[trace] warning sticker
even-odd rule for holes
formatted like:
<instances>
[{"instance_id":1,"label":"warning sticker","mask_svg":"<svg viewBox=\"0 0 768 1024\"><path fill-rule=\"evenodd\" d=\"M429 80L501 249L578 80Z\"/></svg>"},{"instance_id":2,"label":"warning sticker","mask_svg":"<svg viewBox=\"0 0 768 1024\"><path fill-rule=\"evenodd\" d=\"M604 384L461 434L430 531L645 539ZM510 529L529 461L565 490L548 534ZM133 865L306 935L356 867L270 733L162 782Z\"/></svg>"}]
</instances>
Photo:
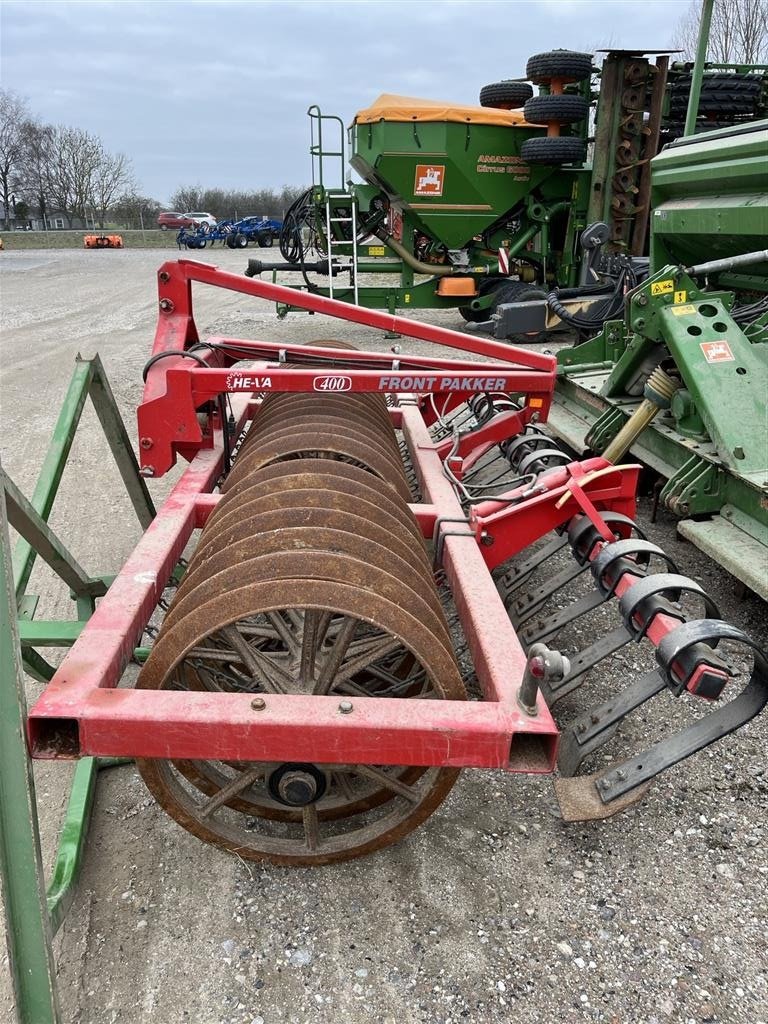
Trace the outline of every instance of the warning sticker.
<instances>
[{"instance_id":1,"label":"warning sticker","mask_svg":"<svg viewBox=\"0 0 768 1024\"><path fill-rule=\"evenodd\" d=\"M674 291L674 281L672 279L651 283L651 296L657 296L667 294L672 294Z\"/></svg>"},{"instance_id":2,"label":"warning sticker","mask_svg":"<svg viewBox=\"0 0 768 1024\"><path fill-rule=\"evenodd\" d=\"M687 296L687 291L684 290L674 291L674 298L673 300L675 304L681 304L686 302Z\"/></svg>"},{"instance_id":3,"label":"warning sticker","mask_svg":"<svg viewBox=\"0 0 768 1024\"><path fill-rule=\"evenodd\" d=\"M701 348L708 363L718 363L736 360L730 348L729 343L725 340L700 343Z\"/></svg>"},{"instance_id":4,"label":"warning sticker","mask_svg":"<svg viewBox=\"0 0 768 1024\"><path fill-rule=\"evenodd\" d=\"M696 310L695 306L691 304L672 306L671 311L674 315L678 316L695 314Z\"/></svg>"},{"instance_id":5,"label":"warning sticker","mask_svg":"<svg viewBox=\"0 0 768 1024\"><path fill-rule=\"evenodd\" d=\"M368 255L371 257L381 257L386 255L386 248L383 246L368 246Z\"/></svg>"},{"instance_id":6,"label":"warning sticker","mask_svg":"<svg viewBox=\"0 0 768 1024\"><path fill-rule=\"evenodd\" d=\"M445 171L445 165L422 165L416 165L414 187L414 196L442 196Z\"/></svg>"}]
</instances>

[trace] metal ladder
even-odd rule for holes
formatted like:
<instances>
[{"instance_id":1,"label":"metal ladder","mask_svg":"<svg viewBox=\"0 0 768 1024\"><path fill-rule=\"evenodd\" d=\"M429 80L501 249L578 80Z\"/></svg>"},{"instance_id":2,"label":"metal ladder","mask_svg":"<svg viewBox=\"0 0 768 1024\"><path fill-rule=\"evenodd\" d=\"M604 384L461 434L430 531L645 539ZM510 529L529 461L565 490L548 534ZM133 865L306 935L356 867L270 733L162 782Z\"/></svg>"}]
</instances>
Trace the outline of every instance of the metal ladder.
<instances>
[{"instance_id":1,"label":"metal ladder","mask_svg":"<svg viewBox=\"0 0 768 1024\"><path fill-rule=\"evenodd\" d=\"M326 237L327 241L329 272L329 297L334 299L334 267L350 271L354 297L354 304L358 306L358 273L357 211L354 197L345 192L343 193L326 193ZM352 234L351 244L347 239L335 240L333 236L333 228L334 224L351 224ZM351 216L333 216L333 200L342 197L349 202ZM352 245L351 262L341 262L334 258L334 249L348 246Z\"/></svg>"},{"instance_id":2,"label":"metal ladder","mask_svg":"<svg viewBox=\"0 0 768 1024\"><path fill-rule=\"evenodd\" d=\"M310 153L312 161L312 184L322 189L325 195L325 229L328 248L329 280L329 297L334 298L334 280L333 269L350 270L354 297L354 304L358 306L358 279L357 211L354 197L346 191L344 177L346 166L346 157L343 120L336 115L323 115L318 105L311 105L307 111L310 122ZM324 122L334 122L333 128L338 130L338 148L324 149L323 138ZM333 225L348 223L352 225L352 241L334 240ZM338 161L338 186L330 188L325 185L329 162ZM351 210L351 217L334 216L334 200L344 200ZM352 249L351 262L341 262L338 257L334 258L334 250L351 245Z\"/></svg>"}]
</instances>

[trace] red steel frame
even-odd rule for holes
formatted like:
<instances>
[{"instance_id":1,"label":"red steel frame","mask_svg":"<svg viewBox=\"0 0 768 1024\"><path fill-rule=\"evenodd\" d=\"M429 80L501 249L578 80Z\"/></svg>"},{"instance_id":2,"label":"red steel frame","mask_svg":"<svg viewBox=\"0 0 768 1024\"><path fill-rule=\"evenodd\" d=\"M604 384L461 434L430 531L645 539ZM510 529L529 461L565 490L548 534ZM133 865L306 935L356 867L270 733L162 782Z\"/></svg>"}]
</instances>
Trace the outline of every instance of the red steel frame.
<instances>
[{"instance_id":1,"label":"red steel frame","mask_svg":"<svg viewBox=\"0 0 768 1024\"><path fill-rule=\"evenodd\" d=\"M612 467L600 457L554 470L537 480L535 493L515 504L493 502L472 508L468 526L460 527L465 514L442 468L447 446L433 443L428 430L431 408L422 389L399 395L391 417L406 439L424 500L411 506L426 538L442 531L441 558L485 700L467 702L373 698L354 701L352 714L340 714L338 697L266 694L256 710L248 694L134 690L117 686L192 532L202 527L219 497L213 491L223 469L223 439L220 420L207 433L197 422L196 407L224 391L253 391L236 383L221 350L199 350L214 365L209 368L180 357L163 358L150 368L139 416L141 447L147 476L158 472L179 453L192 460L30 713L28 727L33 757L62 758L92 755L235 760L434 765L501 768L510 771L549 772L554 768L559 732L541 696L534 716L527 714L516 700L527 659L488 571L583 510L601 527L598 509L633 515L638 467ZM289 295L295 305L499 360L493 363L402 357L393 369L391 358L377 353L344 352L344 364L365 363L365 369L332 368L324 372L283 366L274 344L247 343L263 360L242 374L271 377L272 390L308 390L317 376L346 376L352 390L388 390L381 377L432 376L447 386L425 389L445 395L439 402L453 403L472 390L474 379L503 377L503 391L525 393L524 409L505 422L510 437L535 415L546 416L554 382L554 359L539 354L261 282L254 282L188 260L164 265L159 272L161 314L153 353L181 351L198 341L190 302L192 280L279 300ZM463 441L459 457L468 466L496 439L493 426ZM234 399L241 427L258 405L241 397ZM287 354L329 357L328 349L290 345Z\"/></svg>"}]
</instances>

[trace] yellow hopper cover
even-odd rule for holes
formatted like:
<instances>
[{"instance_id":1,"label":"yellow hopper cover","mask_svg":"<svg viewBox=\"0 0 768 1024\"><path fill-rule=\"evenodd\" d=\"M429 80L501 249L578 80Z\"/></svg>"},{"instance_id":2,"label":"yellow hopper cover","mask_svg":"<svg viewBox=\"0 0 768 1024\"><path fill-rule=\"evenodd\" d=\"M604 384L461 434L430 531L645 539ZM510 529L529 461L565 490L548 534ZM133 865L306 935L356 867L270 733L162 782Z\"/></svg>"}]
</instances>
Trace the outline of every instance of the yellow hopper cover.
<instances>
[{"instance_id":1,"label":"yellow hopper cover","mask_svg":"<svg viewBox=\"0 0 768 1024\"><path fill-rule=\"evenodd\" d=\"M518 126L527 124L521 111L479 106L465 106L453 104L447 101L439 101L389 94L382 94L367 108L357 113L353 123L362 124L376 123L380 121L409 122L447 121L460 123L511 126Z\"/></svg>"}]
</instances>

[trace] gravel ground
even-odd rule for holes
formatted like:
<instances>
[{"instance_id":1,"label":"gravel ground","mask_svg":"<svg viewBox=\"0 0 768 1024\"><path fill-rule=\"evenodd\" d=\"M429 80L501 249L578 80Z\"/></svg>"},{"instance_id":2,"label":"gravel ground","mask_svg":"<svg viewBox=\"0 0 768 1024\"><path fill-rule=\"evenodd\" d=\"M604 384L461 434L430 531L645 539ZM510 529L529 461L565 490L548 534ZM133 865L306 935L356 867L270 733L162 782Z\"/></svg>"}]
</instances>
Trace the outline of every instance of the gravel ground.
<instances>
[{"instance_id":1,"label":"gravel ground","mask_svg":"<svg viewBox=\"0 0 768 1024\"><path fill-rule=\"evenodd\" d=\"M768 716L659 779L642 804L605 823L567 826L552 813L550 779L468 771L426 825L401 843L366 859L325 869L291 869L248 864L199 843L157 809L131 765L109 770L101 776L85 868L72 910L55 942L64 1021L80 1024L305 1024L417 1024L603 1022L610 1024L764 1024L768 1019L766 815L768 792L765 758ZM2 463L25 492L30 494L76 353L100 352L134 442L134 412L154 325L156 252L121 251L3 253ZM51 522L92 572L115 571L140 535L94 416L88 409ZM389 346L377 332L299 315L278 323L269 304L201 289L197 320L202 331L299 340L330 336ZM753 596L738 600L735 582L692 547L677 540L670 519L648 528L688 574L703 581L726 617L765 643L768 638L766 606ZM45 861L50 867L70 774L67 766L36 765ZM585 706L647 665L639 647L600 671L563 712ZM37 569L30 589L43 595L39 615L67 615L68 596ZM13 1017L5 953L0 954L0 1020ZM231 270L242 270L245 256L224 250L208 258ZM659 725L650 713L626 731L630 740ZM443 314L429 319L457 327L456 316ZM169 484L159 480L151 489L160 500Z\"/></svg>"}]
</instances>

